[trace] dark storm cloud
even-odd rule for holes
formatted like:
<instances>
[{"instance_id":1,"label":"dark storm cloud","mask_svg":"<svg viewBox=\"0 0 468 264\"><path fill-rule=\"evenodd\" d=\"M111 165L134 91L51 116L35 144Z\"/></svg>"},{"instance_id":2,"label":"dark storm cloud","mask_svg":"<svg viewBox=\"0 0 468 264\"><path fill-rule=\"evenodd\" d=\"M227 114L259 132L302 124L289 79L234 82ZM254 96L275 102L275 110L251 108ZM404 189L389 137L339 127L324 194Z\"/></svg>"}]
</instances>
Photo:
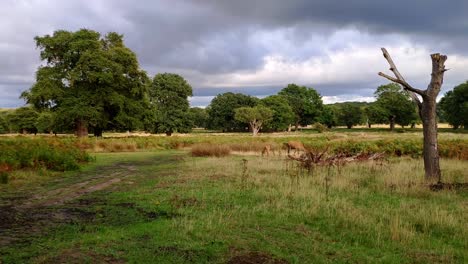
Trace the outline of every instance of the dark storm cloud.
<instances>
[{"instance_id":1,"label":"dark storm cloud","mask_svg":"<svg viewBox=\"0 0 468 264\"><path fill-rule=\"evenodd\" d=\"M56 29L76 30L80 28L90 28L101 32L116 31L125 35L125 43L137 53L142 66L151 74L164 70L175 72L189 72L186 77L193 85L197 96L211 97L222 91L236 91L259 96L276 93L285 83L265 86L246 86L229 88L207 86L203 81L219 74L254 72L264 67L264 57L278 54L294 61L306 60L312 58L327 58L330 52L336 52L352 46L365 45L375 48L386 43L397 45L404 40L431 51L440 51L468 56L468 15L468 1L460 0L445 1L423 0L406 1L402 0L388 1L362 0L350 1L324 0L258 0L254 1L238 0L141 1L118 0L72 1L7 0L0 2L0 106L18 105L20 101L16 99L21 91L29 88L34 79L34 72L39 64L39 52L35 48L33 37L39 35L50 34ZM310 84L327 96L350 93L369 96L369 89L374 89L376 81L372 80L350 81L347 86L340 82ZM341 34L333 35L341 29ZM343 35L343 30L350 31Z\"/></svg>"}]
</instances>

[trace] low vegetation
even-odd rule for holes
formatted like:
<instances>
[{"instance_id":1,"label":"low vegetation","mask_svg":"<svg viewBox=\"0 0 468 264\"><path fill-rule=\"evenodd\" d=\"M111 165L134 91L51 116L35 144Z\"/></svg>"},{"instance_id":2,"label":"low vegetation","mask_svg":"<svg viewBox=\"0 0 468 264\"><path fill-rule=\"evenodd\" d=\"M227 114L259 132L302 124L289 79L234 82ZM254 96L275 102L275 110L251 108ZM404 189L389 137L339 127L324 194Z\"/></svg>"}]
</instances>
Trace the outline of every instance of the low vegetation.
<instances>
[{"instance_id":1,"label":"low vegetation","mask_svg":"<svg viewBox=\"0 0 468 264\"><path fill-rule=\"evenodd\" d=\"M86 167L82 172L58 179L44 187L25 187L1 194L2 214L1 230L7 228L10 233L0 233L0 260L6 263L34 262L38 263L65 262L71 258L78 262L183 263L232 263L262 259L268 263L331 263L464 263L467 257L466 189L455 188L448 190L432 191L425 185L422 160L409 157L349 164L340 169L336 167L318 167L310 173L301 169L296 163L279 156L268 157L235 155L227 157L193 157L185 151L147 152L97 154L97 162ZM444 158L441 163L446 183L466 183L468 179L464 161ZM20 247L21 241L34 241L27 247ZM70 190L82 186L77 195ZM12 208L7 206L10 201L18 206Z\"/></svg>"},{"instance_id":2,"label":"low vegetation","mask_svg":"<svg viewBox=\"0 0 468 264\"><path fill-rule=\"evenodd\" d=\"M80 164L91 160L91 156L77 146L76 145L73 140L61 139L47 139L41 138L37 139L23 138L5 138L0 140L0 171L6 172L18 169L45 169L59 171L74 170L78 169Z\"/></svg>"},{"instance_id":3,"label":"low vegetation","mask_svg":"<svg viewBox=\"0 0 468 264\"><path fill-rule=\"evenodd\" d=\"M207 156L222 157L227 156L230 154L231 150L228 146L222 145L216 145L204 143L200 144L197 144L193 146L192 145L191 152L192 156L197 157L209 157Z\"/></svg>"}]
</instances>

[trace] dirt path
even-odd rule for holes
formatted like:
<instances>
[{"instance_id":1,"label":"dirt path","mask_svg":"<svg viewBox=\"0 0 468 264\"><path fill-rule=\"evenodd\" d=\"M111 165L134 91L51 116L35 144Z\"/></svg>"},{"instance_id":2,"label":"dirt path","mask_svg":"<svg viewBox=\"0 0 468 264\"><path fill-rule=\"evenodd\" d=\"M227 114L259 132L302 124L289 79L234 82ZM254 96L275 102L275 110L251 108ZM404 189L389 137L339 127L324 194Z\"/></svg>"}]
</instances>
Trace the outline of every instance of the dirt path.
<instances>
[{"instance_id":1,"label":"dirt path","mask_svg":"<svg viewBox=\"0 0 468 264\"><path fill-rule=\"evenodd\" d=\"M98 168L92 173L81 173L75 177L81 180L72 184L65 184L65 186L52 189L46 191L38 189L34 195L12 199L7 198L4 204L0 206L0 247L8 245L13 242L24 240L28 236L45 230L45 227L60 223L71 221L77 218L86 217L85 212L80 210L80 202L75 202L83 196L94 192L103 190L121 182L126 178L134 177L138 175L138 170L135 165L124 163L119 163Z\"/></svg>"}]
</instances>

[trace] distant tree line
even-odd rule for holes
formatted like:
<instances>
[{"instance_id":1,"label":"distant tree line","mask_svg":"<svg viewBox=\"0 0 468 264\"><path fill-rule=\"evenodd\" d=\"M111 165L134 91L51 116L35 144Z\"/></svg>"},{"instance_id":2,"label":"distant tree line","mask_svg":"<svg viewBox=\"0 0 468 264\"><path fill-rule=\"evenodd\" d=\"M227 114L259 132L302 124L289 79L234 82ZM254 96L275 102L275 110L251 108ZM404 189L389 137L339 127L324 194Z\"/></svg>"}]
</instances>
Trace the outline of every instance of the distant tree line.
<instances>
[{"instance_id":1,"label":"distant tree line","mask_svg":"<svg viewBox=\"0 0 468 264\"><path fill-rule=\"evenodd\" d=\"M290 83L276 94L262 99L244 94L230 92L217 95L206 108L190 108L188 99L192 94L192 86L180 75L169 73L156 74L152 79L140 67L135 54L124 44L122 35L112 32L102 37L100 33L84 29L73 32L60 30L51 35L34 38L44 64L36 71L36 80L32 87L20 95L27 101L27 106L8 111L0 111L0 133L74 133L78 136L87 136L90 131L96 136L102 136L103 131L126 131L139 130L170 135L175 132L186 133L195 127L227 132L242 131L250 131L255 135L260 131L269 132L297 130L301 127L317 123L324 127L345 126L350 129L359 124L366 124L369 128L374 124L389 124L390 129L394 129L396 125L413 127L420 122L418 113L408 93L396 84L381 85L375 92L376 101L371 103L351 102L324 105L320 94L313 88ZM439 104L439 118L456 128L461 127L468 128L468 81L446 93Z\"/></svg>"}]
</instances>

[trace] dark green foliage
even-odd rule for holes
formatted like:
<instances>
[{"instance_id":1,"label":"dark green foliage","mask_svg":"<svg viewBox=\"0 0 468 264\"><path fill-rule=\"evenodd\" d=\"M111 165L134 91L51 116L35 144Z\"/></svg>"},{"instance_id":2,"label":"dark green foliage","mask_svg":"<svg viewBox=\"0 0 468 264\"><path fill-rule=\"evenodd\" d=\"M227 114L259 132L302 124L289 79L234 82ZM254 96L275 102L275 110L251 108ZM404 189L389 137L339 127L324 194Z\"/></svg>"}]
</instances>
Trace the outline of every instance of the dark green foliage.
<instances>
[{"instance_id":1,"label":"dark green foliage","mask_svg":"<svg viewBox=\"0 0 468 264\"><path fill-rule=\"evenodd\" d=\"M328 128L331 128L337 125L338 123L338 117L335 108L331 106L325 105L324 106L322 112L319 119L320 123L324 125Z\"/></svg>"},{"instance_id":2,"label":"dark green foliage","mask_svg":"<svg viewBox=\"0 0 468 264\"><path fill-rule=\"evenodd\" d=\"M150 91L150 101L156 111L155 128L156 132L161 132L170 135L174 132L178 132L185 133L190 132L193 125L189 111L189 104L188 97L192 95L192 88L184 78L176 74L168 73L158 74L154 77Z\"/></svg>"},{"instance_id":3,"label":"dark green foliage","mask_svg":"<svg viewBox=\"0 0 468 264\"><path fill-rule=\"evenodd\" d=\"M448 91L441 100L439 104L443 118L451 125L456 129L463 125L464 129L468 129L468 81L455 87L452 91Z\"/></svg>"},{"instance_id":4,"label":"dark green foliage","mask_svg":"<svg viewBox=\"0 0 468 264\"><path fill-rule=\"evenodd\" d=\"M390 125L390 129L393 129L395 124L398 124L402 126L406 126L412 123L418 122L418 115L415 106L407 92L402 89L398 84L390 83L392 84L383 85L378 87L375 93L377 99L375 103L376 107L378 107L379 111L387 117L387 121Z\"/></svg>"},{"instance_id":5,"label":"dark green foliage","mask_svg":"<svg viewBox=\"0 0 468 264\"><path fill-rule=\"evenodd\" d=\"M271 120L266 124L264 124L264 130L273 131L284 131L288 129L289 125L293 123L295 115L291 106L290 106L286 97L279 95L272 95L260 100L259 104L269 108L273 111L273 115Z\"/></svg>"},{"instance_id":6,"label":"dark green foliage","mask_svg":"<svg viewBox=\"0 0 468 264\"><path fill-rule=\"evenodd\" d=\"M75 32L57 31L53 34L35 38L37 47L41 50L41 58L46 64L40 67L36 73L36 83L27 91L22 94L23 98L38 109L49 109L57 114L56 121L66 127L72 127L79 123L83 124L85 130L89 125L99 131L112 128L121 130L142 127L140 115L145 109L144 98L147 91L148 80L145 72L140 69L135 54L123 44L123 36L116 33L110 33L103 37L97 32L90 30L83 29Z\"/></svg>"},{"instance_id":7,"label":"dark green foliage","mask_svg":"<svg viewBox=\"0 0 468 264\"><path fill-rule=\"evenodd\" d=\"M31 107L21 107L10 113L9 112L8 118L10 125L11 129L16 132L21 133L37 133L36 122L39 116L39 113Z\"/></svg>"},{"instance_id":8,"label":"dark green foliage","mask_svg":"<svg viewBox=\"0 0 468 264\"><path fill-rule=\"evenodd\" d=\"M341 125L346 125L348 129L351 129L353 125L354 126L361 123L362 119L362 111L360 107L356 105L352 104L342 104L339 109L338 112L338 123Z\"/></svg>"},{"instance_id":9,"label":"dark green foliage","mask_svg":"<svg viewBox=\"0 0 468 264\"><path fill-rule=\"evenodd\" d=\"M373 103L368 106L364 108L364 112L367 123L369 127L370 128L372 124L383 124L388 122L388 118L386 110L382 108L379 104Z\"/></svg>"},{"instance_id":10,"label":"dark green foliage","mask_svg":"<svg viewBox=\"0 0 468 264\"><path fill-rule=\"evenodd\" d=\"M209 117L206 109L197 107L193 107L189 109L190 113L190 117L193 122L193 126L199 128L206 128L207 126Z\"/></svg>"},{"instance_id":11,"label":"dark green foliage","mask_svg":"<svg viewBox=\"0 0 468 264\"><path fill-rule=\"evenodd\" d=\"M9 128L9 124L8 124L6 116L2 115L0 115L0 134L8 133L10 129Z\"/></svg>"},{"instance_id":12,"label":"dark green foliage","mask_svg":"<svg viewBox=\"0 0 468 264\"><path fill-rule=\"evenodd\" d=\"M319 117L323 107L322 99L319 93L314 89L303 86L299 86L295 84L288 84L288 86L282 89L278 94L286 97L295 114L295 118L294 123L297 129L299 125L305 126L310 124L316 121Z\"/></svg>"},{"instance_id":13,"label":"dark green foliage","mask_svg":"<svg viewBox=\"0 0 468 264\"><path fill-rule=\"evenodd\" d=\"M59 171L74 170L79 169L79 163L90 161L91 157L87 153L76 146L73 141L54 139L31 139L9 138L0 140L0 167L8 167L10 170L28 168L42 168Z\"/></svg>"},{"instance_id":14,"label":"dark green foliage","mask_svg":"<svg viewBox=\"0 0 468 264\"><path fill-rule=\"evenodd\" d=\"M225 132L234 131L244 131L246 126L244 123L238 121L234 119L235 113L235 109L242 107L253 107L258 103L259 99L245 94L228 92L223 94L217 95L211 102L207 110L209 115L209 119L208 128L213 129L219 129Z\"/></svg>"},{"instance_id":15,"label":"dark green foliage","mask_svg":"<svg viewBox=\"0 0 468 264\"><path fill-rule=\"evenodd\" d=\"M273 111L267 107L262 105L258 105L254 107L242 107L235 109L235 119L248 125L254 136L261 130L264 124L270 121L273 115Z\"/></svg>"},{"instance_id":16,"label":"dark green foliage","mask_svg":"<svg viewBox=\"0 0 468 264\"><path fill-rule=\"evenodd\" d=\"M49 111L42 111L44 112L40 113L37 119L35 124L37 129L39 133L49 133L54 131L56 126L55 119L55 115L53 112Z\"/></svg>"}]
</instances>

